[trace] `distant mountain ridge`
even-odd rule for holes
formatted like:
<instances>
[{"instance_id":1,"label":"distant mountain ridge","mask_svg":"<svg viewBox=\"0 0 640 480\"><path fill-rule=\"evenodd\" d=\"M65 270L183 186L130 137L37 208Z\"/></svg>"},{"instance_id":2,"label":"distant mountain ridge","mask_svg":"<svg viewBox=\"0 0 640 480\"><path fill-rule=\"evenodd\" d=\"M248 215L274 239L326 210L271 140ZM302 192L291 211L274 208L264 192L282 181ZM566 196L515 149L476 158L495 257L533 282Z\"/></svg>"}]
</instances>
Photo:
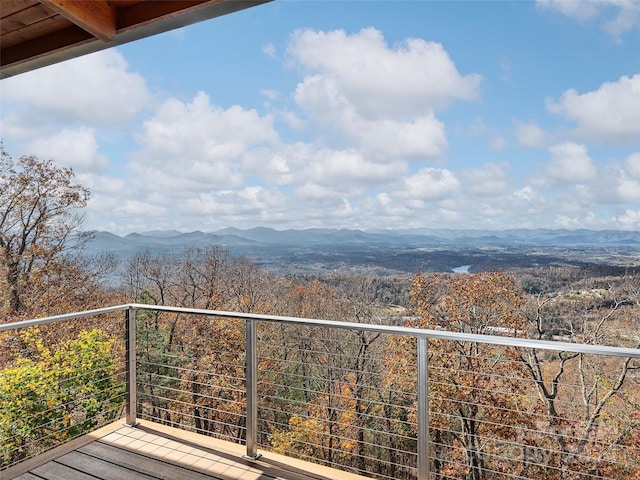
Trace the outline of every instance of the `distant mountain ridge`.
<instances>
[{"instance_id":1,"label":"distant mountain ridge","mask_svg":"<svg viewBox=\"0 0 640 480\"><path fill-rule=\"evenodd\" d=\"M184 233L173 231L155 231L119 236L109 232L93 232L84 254L95 255L110 252L121 260L126 260L141 252L148 251L154 254L175 254L191 248L222 246L234 256L246 256L258 265L283 273L300 272L309 273L342 272L388 273L426 271L450 271L469 266L472 270L550 265L568 265L607 264L611 261L618 265L640 266L640 232L632 231L555 230L545 229L517 229L500 231L435 229L431 230L371 231L334 229L277 230L265 227L248 229L227 228L212 232L195 231Z\"/></svg>"},{"instance_id":2,"label":"distant mountain ridge","mask_svg":"<svg viewBox=\"0 0 640 480\"><path fill-rule=\"evenodd\" d=\"M88 246L90 251L113 251L127 253L148 249L152 250L169 251L218 245L226 247L299 247L348 245L352 246L407 247L462 246L476 247L489 246L502 247L547 246L551 247L568 246L640 246L640 232L607 230L603 231L587 230L516 229L499 231L477 230L452 230L448 229L418 230L369 231L342 229L275 230L264 226L250 229L225 228L211 233L199 231L183 233L175 231L156 231L119 236L108 232L92 232L93 237Z\"/></svg>"}]
</instances>

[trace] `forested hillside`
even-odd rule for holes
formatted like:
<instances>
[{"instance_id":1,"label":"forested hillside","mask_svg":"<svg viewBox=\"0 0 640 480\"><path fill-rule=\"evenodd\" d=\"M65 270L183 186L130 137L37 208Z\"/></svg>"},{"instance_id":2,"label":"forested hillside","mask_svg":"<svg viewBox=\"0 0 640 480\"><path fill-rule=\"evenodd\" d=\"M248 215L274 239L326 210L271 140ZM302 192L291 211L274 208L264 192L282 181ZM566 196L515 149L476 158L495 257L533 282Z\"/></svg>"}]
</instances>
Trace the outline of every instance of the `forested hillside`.
<instances>
[{"instance_id":1,"label":"forested hillside","mask_svg":"<svg viewBox=\"0 0 640 480\"><path fill-rule=\"evenodd\" d=\"M415 327L598 344L638 347L640 326L640 280L637 275L600 275L576 267L472 274L422 274L411 277L380 278L358 275L276 276L257 267L245 258L234 258L223 248L214 246L173 255L138 254L128 262L118 290L103 290L97 278L92 285L97 298L176 306ZM638 361L619 362L578 355L550 355L532 351L435 341L430 344L431 434L436 445L434 463L444 478L493 478L479 471L509 472L515 468L532 478L582 478L576 473L585 469L615 478L638 473L637 463L627 455L638 448ZM412 478L415 446L415 346L402 339L374 334L344 334L264 324L260 331L261 406L266 412L261 421L261 444L276 451L388 478ZM242 438L244 430L243 370L244 326L242 322L188 315L148 313L138 315L141 416L234 441ZM3 337L3 425L13 425L59 399L75 395L71 380L62 394L42 388L48 378L34 373L49 368L49 375L57 375L48 362L65 355L71 368L81 371L70 350L76 341L92 342L93 363L121 347L123 331L86 330L76 325L71 335L66 327L51 327L28 334ZM85 392L104 412L107 421L122 404L122 397L101 397L99 392ZM485 440L505 433L512 444L530 446L509 462L505 445ZM16 411L15 398L29 399L31 407ZM117 378L118 365L104 365L109 378ZM59 425L44 415L30 429L44 424ZM73 416L94 419L95 412L74 411ZM502 425L514 424L530 432L525 435ZM578 383L590 394L576 397ZM497 403L510 414L486 408ZM24 376L35 379L25 392ZM84 308L81 302L67 304L68 309ZM25 295L24 307L36 308ZM97 422L87 421L80 429L88 429ZM36 346L50 344L51 352ZM601 455L602 445L607 445L607 455ZM60 412L60 423L69 417Z\"/></svg>"},{"instance_id":2,"label":"forested hillside","mask_svg":"<svg viewBox=\"0 0 640 480\"><path fill-rule=\"evenodd\" d=\"M31 157L15 162L3 154L5 176L0 191L0 321L4 323L128 302L384 325L633 348L640 348L640 274L620 268L549 267L472 273L420 273L392 276L335 273L286 275L266 270L216 244L172 253L138 252L121 265L117 283L103 281L115 272L114 258L84 258L69 234L80 224L74 210L85 203L89 193L73 182L72 173ZM475 341L450 341L429 340L429 403L431 462L436 478L484 479L514 476L528 478L638 478L640 474L640 360L503 346ZM260 446L264 448L380 478L415 478L417 430L416 338L408 336L262 322L258 331ZM122 416L124 401L124 321L115 314L89 320L54 323L37 328L6 331L0 335L0 439L3 465L7 466ZM141 417L233 441L243 441L245 433L245 325L242 321L198 315L141 311L137 315L138 345L138 413Z\"/></svg>"}]
</instances>

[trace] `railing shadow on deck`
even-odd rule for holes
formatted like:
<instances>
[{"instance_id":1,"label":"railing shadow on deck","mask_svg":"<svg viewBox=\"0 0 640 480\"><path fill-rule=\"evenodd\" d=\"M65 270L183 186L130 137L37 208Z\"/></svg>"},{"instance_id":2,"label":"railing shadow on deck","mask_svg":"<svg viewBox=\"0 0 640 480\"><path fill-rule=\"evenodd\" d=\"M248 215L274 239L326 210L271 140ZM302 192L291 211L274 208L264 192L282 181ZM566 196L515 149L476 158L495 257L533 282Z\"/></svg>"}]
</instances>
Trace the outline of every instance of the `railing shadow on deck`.
<instances>
[{"instance_id":1,"label":"railing shadow on deck","mask_svg":"<svg viewBox=\"0 0 640 480\"><path fill-rule=\"evenodd\" d=\"M640 380L635 369L640 367L640 349L636 349L355 323L138 304L130 304L0 325L0 333L15 346L13 358L4 360L0 387L16 392L3 413L14 418L14 425L3 429L2 469L124 416L126 424L135 425L139 418L244 444L247 458L256 459L260 448L380 479L607 478L629 478L640 473ZM58 345L43 345L39 329L57 329Z\"/></svg>"}]
</instances>

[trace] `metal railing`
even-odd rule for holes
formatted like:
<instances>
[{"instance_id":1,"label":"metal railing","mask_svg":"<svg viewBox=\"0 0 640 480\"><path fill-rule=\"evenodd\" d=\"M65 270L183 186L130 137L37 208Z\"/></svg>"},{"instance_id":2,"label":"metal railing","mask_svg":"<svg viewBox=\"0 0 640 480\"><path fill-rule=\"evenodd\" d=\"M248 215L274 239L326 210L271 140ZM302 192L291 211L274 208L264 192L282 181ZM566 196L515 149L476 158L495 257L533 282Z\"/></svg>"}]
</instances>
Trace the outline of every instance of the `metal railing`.
<instances>
[{"instance_id":1,"label":"metal railing","mask_svg":"<svg viewBox=\"0 0 640 480\"><path fill-rule=\"evenodd\" d=\"M112 314L122 311L121 306L90 311L0 325L0 338L3 348L0 358L0 469L6 468L114 421L122 416L126 394L124 382L126 369L124 353L127 347L122 334L125 330L120 317Z\"/></svg>"},{"instance_id":2,"label":"metal railing","mask_svg":"<svg viewBox=\"0 0 640 480\"><path fill-rule=\"evenodd\" d=\"M0 325L0 332L16 332L30 327L125 311L125 329L119 334L125 356L110 368L125 387L124 417L130 426L142 418L246 444L246 457L259 458L258 447L379 478L443 479L448 478L621 478L640 472L637 460L640 456L640 378L634 369L639 367L640 349L625 348L377 325L138 304L127 305Z\"/></svg>"}]
</instances>

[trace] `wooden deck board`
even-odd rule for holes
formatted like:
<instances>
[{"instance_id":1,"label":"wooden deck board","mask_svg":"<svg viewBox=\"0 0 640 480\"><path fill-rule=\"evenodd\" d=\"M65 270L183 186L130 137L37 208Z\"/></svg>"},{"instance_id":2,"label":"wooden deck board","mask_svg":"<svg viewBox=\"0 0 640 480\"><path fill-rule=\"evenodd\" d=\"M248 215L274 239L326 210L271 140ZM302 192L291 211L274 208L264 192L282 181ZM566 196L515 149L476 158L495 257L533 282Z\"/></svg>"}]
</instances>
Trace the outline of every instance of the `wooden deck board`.
<instances>
[{"instance_id":1,"label":"wooden deck board","mask_svg":"<svg viewBox=\"0 0 640 480\"><path fill-rule=\"evenodd\" d=\"M157 480L157 477L148 476L138 471L129 469L113 463L105 461L99 458L77 452L71 452L56 460L56 462L86 473L102 480Z\"/></svg>"},{"instance_id":2,"label":"wooden deck board","mask_svg":"<svg viewBox=\"0 0 640 480\"><path fill-rule=\"evenodd\" d=\"M79 451L110 462L154 477L163 480L172 480L183 478L185 474L184 468L153 458L137 454L134 452L105 443L99 442L95 442L80 449ZM211 480L210 476L195 471L189 474L193 480ZM157 449L166 449L167 453L174 451L163 447Z\"/></svg>"},{"instance_id":3,"label":"wooden deck board","mask_svg":"<svg viewBox=\"0 0 640 480\"><path fill-rule=\"evenodd\" d=\"M71 448L61 448L58 453L48 452L42 463L31 462L27 469L0 471L0 479L31 480L345 480L366 480L364 477L266 452L257 460L243 459L244 447L239 445L149 422L143 422L137 427L119 426L105 429L101 434L94 434L90 441L79 442Z\"/></svg>"},{"instance_id":4,"label":"wooden deck board","mask_svg":"<svg viewBox=\"0 0 640 480\"><path fill-rule=\"evenodd\" d=\"M53 461L36 468L30 472L37 475L39 479L42 478L48 480L95 480L95 477L83 472L75 470L65 465ZM22 480L22 475L18 479Z\"/></svg>"},{"instance_id":5,"label":"wooden deck board","mask_svg":"<svg viewBox=\"0 0 640 480\"><path fill-rule=\"evenodd\" d=\"M38 476L36 476L28 472L18 477L15 477L20 480L42 480L42 478ZM56 477L59 478L61 477Z\"/></svg>"}]
</instances>

